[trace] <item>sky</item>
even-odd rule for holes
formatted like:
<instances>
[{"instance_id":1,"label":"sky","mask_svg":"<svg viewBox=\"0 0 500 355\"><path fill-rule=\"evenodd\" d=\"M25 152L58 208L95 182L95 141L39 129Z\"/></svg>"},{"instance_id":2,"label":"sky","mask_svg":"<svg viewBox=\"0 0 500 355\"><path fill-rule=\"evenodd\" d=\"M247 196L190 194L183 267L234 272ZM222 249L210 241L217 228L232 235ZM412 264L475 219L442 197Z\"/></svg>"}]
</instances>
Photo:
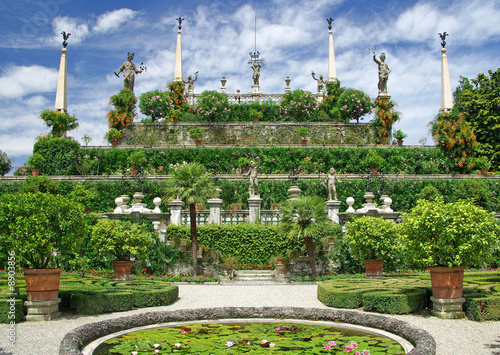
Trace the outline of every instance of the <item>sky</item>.
<instances>
[{"instance_id":1,"label":"sky","mask_svg":"<svg viewBox=\"0 0 500 355\"><path fill-rule=\"evenodd\" d=\"M250 92L252 83L252 70L248 64L249 54L256 48L265 62L261 70L260 89L265 93L284 93L286 75L292 79L291 88L316 92L316 83L311 76L311 72L328 77L328 18L333 18L333 35L337 76L342 86L362 90L373 98L377 97L378 69L369 50L374 48L378 57L383 51L391 71L388 82L388 91L403 117L395 126L408 134L405 144L417 144L426 136L428 144L432 144L427 125L439 111L441 99L441 41L437 33L447 32L446 45L452 91L457 86L460 76L471 78L499 67L500 47L500 2L495 0L241 0L186 0L182 1L160 0L137 1L119 0L18 0L0 2L0 149L15 159L14 166L21 166L31 154L35 138L50 131L38 115L45 108L54 109L63 30L72 34L67 41L68 111L79 119L80 127L68 134L82 143L82 135L89 135L93 138L89 145L108 145L103 137L107 130L106 113L111 109L108 99L123 87L123 80L113 74L127 58L127 52L135 52L135 64L144 63L148 70L137 76L134 90L136 95L155 89L165 90L174 77L178 16L184 18L182 29L183 77L199 72L194 91L199 94L206 90L221 90L221 76L227 77L227 92Z\"/></svg>"}]
</instances>

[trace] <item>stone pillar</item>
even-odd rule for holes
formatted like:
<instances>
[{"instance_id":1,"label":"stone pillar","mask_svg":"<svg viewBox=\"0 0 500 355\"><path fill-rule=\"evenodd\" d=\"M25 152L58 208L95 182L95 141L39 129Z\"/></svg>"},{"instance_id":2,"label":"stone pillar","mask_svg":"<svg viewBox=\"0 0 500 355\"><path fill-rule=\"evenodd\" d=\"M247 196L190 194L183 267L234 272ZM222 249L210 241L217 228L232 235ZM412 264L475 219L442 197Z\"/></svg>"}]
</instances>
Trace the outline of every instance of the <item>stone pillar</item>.
<instances>
[{"instance_id":1,"label":"stone pillar","mask_svg":"<svg viewBox=\"0 0 500 355\"><path fill-rule=\"evenodd\" d=\"M189 105L194 105L194 97L195 99L194 92L192 91L188 91L186 94L186 99L188 100L186 100Z\"/></svg>"},{"instance_id":2,"label":"stone pillar","mask_svg":"<svg viewBox=\"0 0 500 355\"><path fill-rule=\"evenodd\" d=\"M58 79L56 95L55 104L55 110L67 112L67 60L66 55L67 49L62 47L62 53L60 63L59 75Z\"/></svg>"},{"instance_id":3,"label":"stone pillar","mask_svg":"<svg viewBox=\"0 0 500 355\"><path fill-rule=\"evenodd\" d=\"M453 106L453 101L450 80L449 71L447 58L446 53L446 47L441 49L442 54L441 63L441 111L450 111Z\"/></svg>"},{"instance_id":4,"label":"stone pillar","mask_svg":"<svg viewBox=\"0 0 500 355\"><path fill-rule=\"evenodd\" d=\"M297 186L291 186L288 190L289 196L290 196L288 200L290 201L292 200L296 200L298 197L301 191L301 189Z\"/></svg>"},{"instance_id":5,"label":"stone pillar","mask_svg":"<svg viewBox=\"0 0 500 355\"><path fill-rule=\"evenodd\" d=\"M333 41L332 30L329 30L329 51L328 72L328 81L333 81L337 80L337 76L336 69L335 61L334 46Z\"/></svg>"},{"instance_id":6,"label":"stone pillar","mask_svg":"<svg viewBox=\"0 0 500 355\"><path fill-rule=\"evenodd\" d=\"M338 224L340 223L339 217L338 214L340 209L341 201L335 200L329 200L326 202L328 213L328 218L332 221Z\"/></svg>"},{"instance_id":7,"label":"stone pillar","mask_svg":"<svg viewBox=\"0 0 500 355\"><path fill-rule=\"evenodd\" d=\"M60 316L59 308L60 298L56 298L56 299L48 301L25 301L24 304L27 308L27 312L26 321L49 321L54 319Z\"/></svg>"},{"instance_id":8,"label":"stone pillar","mask_svg":"<svg viewBox=\"0 0 500 355\"><path fill-rule=\"evenodd\" d=\"M169 204L170 208L170 215L171 215L170 219L170 223L173 225L178 225L178 226L182 225L182 209L185 205L186 204L182 201L177 199L173 199Z\"/></svg>"},{"instance_id":9,"label":"stone pillar","mask_svg":"<svg viewBox=\"0 0 500 355\"><path fill-rule=\"evenodd\" d=\"M208 223L211 224L215 224L220 225L221 223L221 207L223 203L224 202L220 199L218 198L208 199L209 209L210 207L210 213Z\"/></svg>"},{"instance_id":10,"label":"stone pillar","mask_svg":"<svg viewBox=\"0 0 500 355\"><path fill-rule=\"evenodd\" d=\"M181 36L181 30L179 29L178 31L177 40L176 55L175 62L174 81L183 81L182 59Z\"/></svg>"},{"instance_id":11,"label":"stone pillar","mask_svg":"<svg viewBox=\"0 0 500 355\"><path fill-rule=\"evenodd\" d=\"M252 196L248 199L249 209L249 213L248 222L251 223L256 223L256 222L260 223L260 211L262 200L259 195L254 195L256 196Z\"/></svg>"}]
</instances>

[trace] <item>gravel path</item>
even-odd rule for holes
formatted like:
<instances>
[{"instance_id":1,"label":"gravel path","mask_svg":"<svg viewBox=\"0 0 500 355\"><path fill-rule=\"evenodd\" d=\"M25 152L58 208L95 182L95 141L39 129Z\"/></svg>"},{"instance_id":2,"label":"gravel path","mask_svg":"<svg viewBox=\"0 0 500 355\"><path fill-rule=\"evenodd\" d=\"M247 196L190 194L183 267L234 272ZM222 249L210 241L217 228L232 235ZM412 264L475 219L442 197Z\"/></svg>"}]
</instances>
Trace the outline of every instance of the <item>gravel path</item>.
<instances>
[{"instance_id":1,"label":"gravel path","mask_svg":"<svg viewBox=\"0 0 500 355\"><path fill-rule=\"evenodd\" d=\"M236 306L261 307L266 306L326 308L316 297L316 285L229 286L206 285L179 285L179 300L173 304L169 306L136 310L96 316L78 316L71 314L64 314L59 319L45 322L24 322L16 325L16 349L9 347L7 338L8 332L8 326L3 323L0 327L0 355L57 355L60 343L66 333L70 330L84 324L106 319L153 310L171 310L213 307L232 307ZM500 322L485 322L481 323L465 320L444 320L428 316L394 316L429 332L437 342L437 354L442 355L446 354L465 355L500 354Z\"/></svg>"}]
</instances>

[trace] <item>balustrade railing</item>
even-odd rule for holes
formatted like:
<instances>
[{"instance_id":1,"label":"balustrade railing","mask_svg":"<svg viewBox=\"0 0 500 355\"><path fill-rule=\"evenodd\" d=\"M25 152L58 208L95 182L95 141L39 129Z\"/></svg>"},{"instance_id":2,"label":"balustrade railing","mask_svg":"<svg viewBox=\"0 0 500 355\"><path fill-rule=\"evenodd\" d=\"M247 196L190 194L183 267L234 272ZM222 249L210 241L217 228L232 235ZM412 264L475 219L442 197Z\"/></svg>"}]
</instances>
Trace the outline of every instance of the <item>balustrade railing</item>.
<instances>
[{"instance_id":1,"label":"balustrade railing","mask_svg":"<svg viewBox=\"0 0 500 355\"><path fill-rule=\"evenodd\" d=\"M269 223L275 225L279 224L280 220L282 216L283 215L281 211L277 210L261 210L260 213L260 219L262 224L267 223Z\"/></svg>"},{"instance_id":2,"label":"balustrade railing","mask_svg":"<svg viewBox=\"0 0 500 355\"><path fill-rule=\"evenodd\" d=\"M247 220L249 215L249 211L247 210L222 210L221 213L221 224L234 224L245 223Z\"/></svg>"},{"instance_id":3,"label":"balustrade railing","mask_svg":"<svg viewBox=\"0 0 500 355\"><path fill-rule=\"evenodd\" d=\"M196 219L197 225L203 225L208 224L210 214L210 210L197 210L196 213ZM190 217L189 210L183 210L182 213L182 224L185 225L190 225L191 218Z\"/></svg>"},{"instance_id":4,"label":"balustrade railing","mask_svg":"<svg viewBox=\"0 0 500 355\"><path fill-rule=\"evenodd\" d=\"M279 104L283 98L284 94L239 94L226 94L228 99L228 104L248 104L255 103L264 104L268 104L272 103ZM196 104L202 95L198 94L195 94L188 97L190 104ZM321 95L315 94L312 95L317 99Z\"/></svg>"}]
</instances>

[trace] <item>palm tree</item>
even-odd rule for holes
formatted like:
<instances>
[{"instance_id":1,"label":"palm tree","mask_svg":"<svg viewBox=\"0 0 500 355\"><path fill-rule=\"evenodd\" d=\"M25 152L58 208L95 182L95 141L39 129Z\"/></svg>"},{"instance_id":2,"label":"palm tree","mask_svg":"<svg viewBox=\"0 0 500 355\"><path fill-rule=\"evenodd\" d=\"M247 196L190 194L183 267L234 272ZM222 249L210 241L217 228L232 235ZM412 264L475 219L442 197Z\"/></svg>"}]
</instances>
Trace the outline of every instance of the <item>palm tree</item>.
<instances>
[{"instance_id":1,"label":"palm tree","mask_svg":"<svg viewBox=\"0 0 500 355\"><path fill-rule=\"evenodd\" d=\"M179 166L172 171L172 178L168 179L164 182L164 197L170 201L175 198L180 199L189 205L191 238L191 244L193 263L193 273L198 275L197 248L198 250L197 241L196 204L202 203L211 198L215 195L216 191L215 185L211 176L206 170L204 166L198 163L194 162L185 164Z\"/></svg>"},{"instance_id":2,"label":"palm tree","mask_svg":"<svg viewBox=\"0 0 500 355\"><path fill-rule=\"evenodd\" d=\"M326 209L325 202L320 197L314 196L308 196L304 197L300 197L295 200L287 201L282 207L283 216L280 221L280 228L290 237L302 238L305 244L310 265L312 272L312 277L316 277L315 256L313 237L319 233L326 231L328 227L332 222L328 219Z\"/></svg>"}]
</instances>

